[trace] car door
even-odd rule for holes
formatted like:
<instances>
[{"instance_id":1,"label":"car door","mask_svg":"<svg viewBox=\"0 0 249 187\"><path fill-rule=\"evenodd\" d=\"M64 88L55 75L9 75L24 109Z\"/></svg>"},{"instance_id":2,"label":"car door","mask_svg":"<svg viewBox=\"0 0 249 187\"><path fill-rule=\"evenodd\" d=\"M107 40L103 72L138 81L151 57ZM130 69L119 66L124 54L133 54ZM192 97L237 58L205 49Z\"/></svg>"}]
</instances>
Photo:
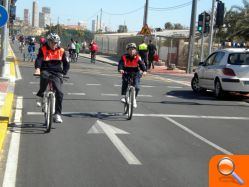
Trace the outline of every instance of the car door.
<instances>
[{"instance_id":1,"label":"car door","mask_svg":"<svg viewBox=\"0 0 249 187\"><path fill-rule=\"evenodd\" d=\"M213 53L215 54L211 57L209 62L208 63L207 68L204 75L206 80L206 84L207 88L212 89L214 89L214 85L215 79L216 78L218 74L218 70L220 69L223 57L224 57L225 53L221 51L215 53Z\"/></svg>"},{"instance_id":2,"label":"car door","mask_svg":"<svg viewBox=\"0 0 249 187\"><path fill-rule=\"evenodd\" d=\"M212 78L211 73L212 75L212 70L215 58L217 54L218 53L213 53L205 60L204 65L202 71L203 71L202 76L200 79L201 79L201 85L202 83L203 87L208 88L210 88L210 84L211 80L210 79Z\"/></svg>"}]
</instances>

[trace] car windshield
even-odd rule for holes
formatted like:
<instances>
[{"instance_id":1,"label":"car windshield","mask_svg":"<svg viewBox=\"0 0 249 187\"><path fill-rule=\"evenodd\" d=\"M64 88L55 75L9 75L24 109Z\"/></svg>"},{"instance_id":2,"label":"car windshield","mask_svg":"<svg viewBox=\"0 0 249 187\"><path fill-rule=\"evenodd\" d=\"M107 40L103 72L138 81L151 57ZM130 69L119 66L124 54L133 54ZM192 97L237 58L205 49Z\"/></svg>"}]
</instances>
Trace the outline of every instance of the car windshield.
<instances>
[{"instance_id":1,"label":"car windshield","mask_svg":"<svg viewBox=\"0 0 249 187\"><path fill-rule=\"evenodd\" d=\"M232 53L231 55L230 53L228 60L228 64L235 65L249 65L249 53Z\"/></svg>"}]
</instances>

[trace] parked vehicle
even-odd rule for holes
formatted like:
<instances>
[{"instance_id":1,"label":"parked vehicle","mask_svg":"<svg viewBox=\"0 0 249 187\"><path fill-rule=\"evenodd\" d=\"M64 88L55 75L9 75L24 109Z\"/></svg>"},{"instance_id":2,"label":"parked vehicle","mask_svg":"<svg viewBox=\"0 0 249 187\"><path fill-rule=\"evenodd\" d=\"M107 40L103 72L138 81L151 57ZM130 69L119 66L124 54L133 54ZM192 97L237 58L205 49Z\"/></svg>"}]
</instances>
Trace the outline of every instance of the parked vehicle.
<instances>
[{"instance_id":1,"label":"parked vehicle","mask_svg":"<svg viewBox=\"0 0 249 187\"><path fill-rule=\"evenodd\" d=\"M192 79L191 84L193 91L197 93L202 92L208 90L213 90L217 98L221 98L227 92L238 92L242 94L249 94L249 49L241 48L228 48L224 49L218 50L211 54L207 58L204 62L200 62L199 66L195 71L194 76Z\"/></svg>"}]
</instances>

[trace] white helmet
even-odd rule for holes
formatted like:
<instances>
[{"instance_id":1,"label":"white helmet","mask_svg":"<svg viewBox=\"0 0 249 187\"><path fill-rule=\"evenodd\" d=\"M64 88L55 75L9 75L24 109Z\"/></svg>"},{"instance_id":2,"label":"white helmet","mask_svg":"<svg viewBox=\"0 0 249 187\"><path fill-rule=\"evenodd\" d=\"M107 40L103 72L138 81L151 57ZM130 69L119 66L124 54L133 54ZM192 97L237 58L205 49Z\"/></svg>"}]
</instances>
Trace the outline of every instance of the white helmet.
<instances>
[{"instance_id":1,"label":"white helmet","mask_svg":"<svg viewBox=\"0 0 249 187\"><path fill-rule=\"evenodd\" d=\"M135 43L128 43L126 46L126 48L127 50L131 48L134 49L138 48L137 47Z\"/></svg>"},{"instance_id":2,"label":"white helmet","mask_svg":"<svg viewBox=\"0 0 249 187\"><path fill-rule=\"evenodd\" d=\"M50 33L47 37L48 42L49 40L56 43L60 43L60 37L55 33Z\"/></svg>"}]
</instances>

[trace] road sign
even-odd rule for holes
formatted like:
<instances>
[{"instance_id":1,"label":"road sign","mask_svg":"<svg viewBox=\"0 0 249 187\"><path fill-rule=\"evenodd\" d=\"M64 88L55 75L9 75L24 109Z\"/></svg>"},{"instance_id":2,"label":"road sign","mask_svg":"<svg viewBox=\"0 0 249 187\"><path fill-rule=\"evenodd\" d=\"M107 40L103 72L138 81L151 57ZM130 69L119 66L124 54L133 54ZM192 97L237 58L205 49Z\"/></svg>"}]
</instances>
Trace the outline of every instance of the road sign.
<instances>
[{"instance_id":1,"label":"road sign","mask_svg":"<svg viewBox=\"0 0 249 187\"><path fill-rule=\"evenodd\" d=\"M0 27L2 27L7 23L9 15L8 17L8 13L6 9L4 9L6 8L0 5Z\"/></svg>"},{"instance_id":2,"label":"road sign","mask_svg":"<svg viewBox=\"0 0 249 187\"><path fill-rule=\"evenodd\" d=\"M139 33L139 34L146 35L151 35L151 31L146 23L142 28L140 32Z\"/></svg>"}]
</instances>

